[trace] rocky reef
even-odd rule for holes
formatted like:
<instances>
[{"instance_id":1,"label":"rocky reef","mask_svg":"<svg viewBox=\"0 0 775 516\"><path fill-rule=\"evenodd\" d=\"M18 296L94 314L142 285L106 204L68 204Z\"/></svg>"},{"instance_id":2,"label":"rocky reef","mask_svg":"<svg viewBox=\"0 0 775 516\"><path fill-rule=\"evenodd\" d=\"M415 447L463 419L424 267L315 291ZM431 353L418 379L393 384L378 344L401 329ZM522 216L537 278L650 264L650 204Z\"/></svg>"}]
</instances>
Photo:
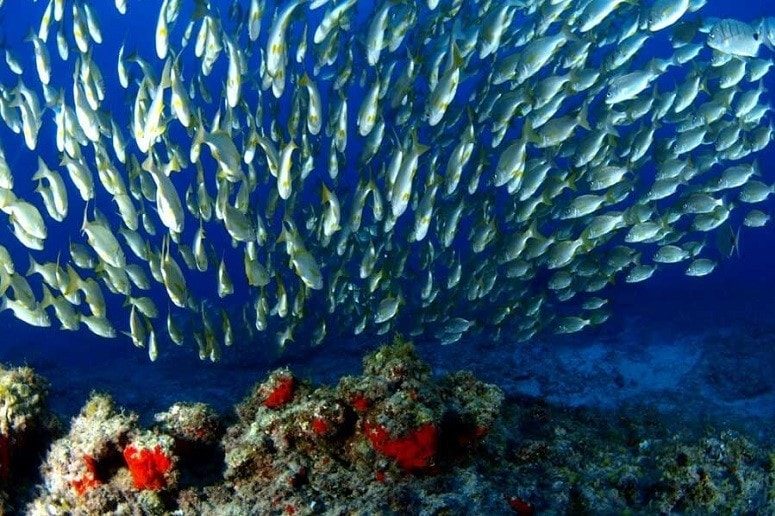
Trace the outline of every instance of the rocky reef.
<instances>
[{"instance_id":1,"label":"rocky reef","mask_svg":"<svg viewBox=\"0 0 775 516\"><path fill-rule=\"evenodd\" d=\"M45 382L28 369L0 370L0 405L2 412L0 468L7 511L34 514L324 514L385 513L458 514L466 513L527 514L546 512L638 513L709 512L755 513L775 509L775 453L733 431L707 430L704 435L679 434L657 415L641 409L625 415L555 407L535 399L505 399L500 389L461 371L436 378L409 343L398 341L366 356L362 375L344 377L334 386L316 386L283 367L255 386L231 415L220 415L202 403L177 403L145 426L134 413L119 408L109 395L94 392L64 435L56 438L56 425L45 404Z\"/></svg>"},{"instance_id":2,"label":"rocky reef","mask_svg":"<svg viewBox=\"0 0 775 516\"><path fill-rule=\"evenodd\" d=\"M48 409L46 402L48 386L46 381L27 367L7 368L0 365L0 514L8 512L14 507L10 505L11 500L17 499L34 477L38 460L44 456L48 443L58 430L58 421Z\"/></svg>"},{"instance_id":3,"label":"rocky reef","mask_svg":"<svg viewBox=\"0 0 775 516\"><path fill-rule=\"evenodd\" d=\"M426 365L419 360L410 344L399 343L380 349L365 359L363 376L342 378L335 388L314 388L283 370L277 371L255 389L237 409L239 421L228 429L224 442L227 484L222 489L226 505L241 503L265 513L279 510L296 513L365 511L369 513L401 510L406 507L446 506L436 498L440 492L449 497L449 490L439 486L452 478L447 475L471 464L480 445L495 423L504 397L497 387L481 383L463 372L435 380ZM218 512L228 509L210 501L209 509ZM465 507L462 497L458 509Z\"/></svg>"},{"instance_id":4,"label":"rocky reef","mask_svg":"<svg viewBox=\"0 0 775 516\"><path fill-rule=\"evenodd\" d=\"M518 514L528 504L531 511L579 514L660 514L677 513L700 514L770 514L775 507L775 450L763 444L754 442L738 431L707 426L700 432L676 426L662 414L642 407L626 409L621 414L550 406L539 400L515 400L506 409L503 419L510 427L500 435L505 439L497 455L501 459L485 474L501 480L500 485L511 493L509 499Z\"/></svg>"},{"instance_id":5,"label":"rocky reef","mask_svg":"<svg viewBox=\"0 0 775 516\"><path fill-rule=\"evenodd\" d=\"M32 514L59 514L84 512L93 514L116 513L160 513L175 508L175 496L184 486L214 481L207 475L219 472L222 459L219 440L222 434L221 420L207 405L182 403L173 405L167 412L157 415L157 423L146 429L141 426L136 415L117 408L111 396L95 392L72 423L68 434L54 442L41 469L42 479L38 497L28 505L28 512Z\"/></svg>"}]
</instances>

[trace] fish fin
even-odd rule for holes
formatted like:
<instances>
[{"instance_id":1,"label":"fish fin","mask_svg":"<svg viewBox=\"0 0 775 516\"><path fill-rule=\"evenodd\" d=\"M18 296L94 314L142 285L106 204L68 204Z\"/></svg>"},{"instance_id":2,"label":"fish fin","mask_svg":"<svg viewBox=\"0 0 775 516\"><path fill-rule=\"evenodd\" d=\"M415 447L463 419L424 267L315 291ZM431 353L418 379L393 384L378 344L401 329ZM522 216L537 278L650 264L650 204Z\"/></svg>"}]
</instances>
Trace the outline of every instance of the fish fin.
<instances>
[{"instance_id":1,"label":"fish fin","mask_svg":"<svg viewBox=\"0 0 775 516\"><path fill-rule=\"evenodd\" d=\"M171 56L166 58L160 81L159 86L162 90L171 87L171 72L172 60Z\"/></svg>"},{"instance_id":2,"label":"fish fin","mask_svg":"<svg viewBox=\"0 0 775 516\"><path fill-rule=\"evenodd\" d=\"M85 204L84 210L83 223L82 221L81 232L84 233L88 225L88 199Z\"/></svg>"},{"instance_id":3,"label":"fish fin","mask_svg":"<svg viewBox=\"0 0 775 516\"><path fill-rule=\"evenodd\" d=\"M575 42L580 41L581 38L574 33L572 29L572 26L566 25L562 27L561 31L566 40Z\"/></svg>"},{"instance_id":4,"label":"fish fin","mask_svg":"<svg viewBox=\"0 0 775 516\"><path fill-rule=\"evenodd\" d=\"M729 259L734 254L734 250L737 245L736 238L736 234L729 223L725 223L716 234L716 247L719 252L725 259Z\"/></svg>"},{"instance_id":5,"label":"fish fin","mask_svg":"<svg viewBox=\"0 0 775 516\"><path fill-rule=\"evenodd\" d=\"M532 125L532 120L526 119L523 126L523 134L522 138L526 141L530 143L540 143L540 137L535 131Z\"/></svg>"},{"instance_id":6,"label":"fish fin","mask_svg":"<svg viewBox=\"0 0 775 516\"><path fill-rule=\"evenodd\" d=\"M590 132L591 128L588 119L588 112L589 102L585 101L582 105L577 116L577 124L586 130Z\"/></svg>"},{"instance_id":7,"label":"fish fin","mask_svg":"<svg viewBox=\"0 0 775 516\"><path fill-rule=\"evenodd\" d=\"M322 203L325 204L329 203L331 199L331 193L324 183L322 184L321 185L321 193Z\"/></svg>"},{"instance_id":8,"label":"fish fin","mask_svg":"<svg viewBox=\"0 0 775 516\"><path fill-rule=\"evenodd\" d=\"M39 265L31 254L29 254L29 260L30 264L26 274L24 275L28 277L36 273L39 267Z\"/></svg>"},{"instance_id":9,"label":"fish fin","mask_svg":"<svg viewBox=\"0 0 775 516\"><path fill-rule=\"evenodd\" d=\"M453 38L449 38L452 40L451 45L451 59L452 57L451 65L451 69L458 68L462 68L465 63L465 57L463 56Z\"/></svg>"},{"instance_id":10,"label":"fish fin","mask_svg":"<svg viewBox=\"0 0 775 516\"><path fill-rule=\"evenodd\" d=\"M46 285L47 284L42 284L43 296L42 300L40 304L40 308L44 310L49 307L54 305L55 300L50 290Z\"/></svg>"}]
</instances>

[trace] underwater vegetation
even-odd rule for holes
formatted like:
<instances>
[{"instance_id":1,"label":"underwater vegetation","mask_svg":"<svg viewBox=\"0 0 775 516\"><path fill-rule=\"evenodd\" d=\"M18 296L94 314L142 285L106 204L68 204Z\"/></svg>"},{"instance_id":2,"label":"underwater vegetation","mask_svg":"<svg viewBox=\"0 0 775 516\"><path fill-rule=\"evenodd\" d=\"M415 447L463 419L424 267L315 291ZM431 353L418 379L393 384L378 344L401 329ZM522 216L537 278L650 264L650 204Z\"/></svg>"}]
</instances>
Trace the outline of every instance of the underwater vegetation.
<instances>
[{"instance_id":1,"label":"underwater vegetation","mask_svg":"<svg viewBox=\"0 0 775 516\"><path fill-rule=\"evenodd\" d=\"M132 413L118 407L108 394L93 393L64 434L56 426L34 451L10 463L0 454L0 492L10 496L0 499L0 510L30 514L302 514L403 513L442 514L635 513L766 513L775 505L775 452L733 432L707 428L699 435L682 434L648 411L632 417L554 407L540 400L522 398L506 399L498 387L481 382L465 371L434 377L409 343L398 341L366 356L361 375L344 377L334 386L315 386L283 368L273 372L251 390L232 415L221 416L202 403L176 403L146 426ZM29 404L17 411L15 421L26 421L26 428L50 428L42 381L27 370L2 370L0 382L13 388L0 392L0 404L12 405L16 391L37 389L37 406ZM20 429L17 424L11 432L11 456L21 457ZM16 475L21 464L40 466L40 478Z\"/></svg>"},{"instance_id":2,"label":"underwater vegetation","mask_svg":"<svg viewBox=\"0 0 775 516\"><path fill-rule=\"evenodd\" d=\"M0 513L5 514L9 500L19 496L18 489L22 488L24 483L30 483L36 476L36 459L43 456L52 436L60 431L57 418L49 411L47 404L48 385L45 380L29 368L7 368L0 365Z\"/></svg>"},{"instance_id":3,"label":"underwater vegetation","mask_svg":"<svg viewBox=\"0 0 775 516\"><path fill-rule=\"evenodd\" d=\"M125 335L154 360L167 342L194 347L202 359L217 360L232 342L265 334L280 348L295 340L315 346L338 336L400 333L451 344L466 336L526 341L541 333L573 333L609 319L606 292L609 285L645 281L664 268L679 267L689 276L705 276L736 249L740 230L766 225L770 215L755 207L773 194L771 179L756 157L773 139L764 82L772 65L774 19L748 22L702 16L705 1L529 0L515 2L446 0L185 2L178 0L102 3L54 0L24 4L32 26L26 41L6 40L0 114L5 126L0 133L0 208L13 232L0 237L0 307L27 324L75 331L82 327L108 339ZM153 20L138 31L132 17ZM108 36L131 29L125 42ZM388 451L390 436L378 437ZM29 252L27 274L20 266Z\"/></svg>"}]
</instances>

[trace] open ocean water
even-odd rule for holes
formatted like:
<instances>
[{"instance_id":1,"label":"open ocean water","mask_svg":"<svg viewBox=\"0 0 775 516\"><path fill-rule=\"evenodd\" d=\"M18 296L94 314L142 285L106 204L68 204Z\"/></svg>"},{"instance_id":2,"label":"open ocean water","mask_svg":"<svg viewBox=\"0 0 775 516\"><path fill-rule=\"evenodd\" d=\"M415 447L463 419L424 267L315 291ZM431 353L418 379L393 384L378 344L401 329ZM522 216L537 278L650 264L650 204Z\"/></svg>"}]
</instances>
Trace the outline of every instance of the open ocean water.
<instances>
[{"instance_id":1,"label":"open ocean water","mask_svg":"<svg viewBox=\"0 0 775 516\"><path fill-rule=\"evenodd\" d=\"M719 192L717 197L735 209L719 231L739 231L738 250L729 257L719 255L715 232L692 234L717 264L711 275L693 278L684 273L689 261L661 266L649 280L628 284L620 274L597 294L608 299L606 322L564 336L541 330L529 339L519 339L517 330L504 325L504 332L476 331L498 307L482 303L474 329L455 342L440 345L433 328L419 334L413 325L427 310L415 302L400 305L396 322L381 336L372 325L361 335L352 335L359 317L334 317L320 297L310 302L303 317L310 324L279 352L275 335L285 329L275 316L268 331L242 330L242 306L252 307L257 290L248 286L242 267L242 243L235 247L219 221L208 223L207 243L213 245L207 274L184 271L192 298L207 299L204 308L219 329L221 306L231 315L235 341L215 363L200 359L189 334L185 346L174 346L167 337L164 323L170 302L162 285L154 282L151 292L161 315L153 322L159 342L158 358L153 362L121 332L129 331L125 296L105 293L108 315L118 334L113 340L96 336L82 324L77 331L60 331L51 308L52 328L35 328L15 319L10 311L0 312L0 364L31 367L50 382L49 406L65 423L79 412L93 390L109 393L118 405L138 414L145 425L175 402L205 402L225 416L270 371L284 366L313 383L335 385L341 376L360 374L363 357L398 334L412 339L419 355L439 375L463 369L503 390L507 406L528 399L565 410L587 410L604 418L656 413L673 432L701 432L705 429L734 429L773 454L775 415L775 226L771 221L762 228L741 227L744 215L755 207L772 216L775 195L754 206L738 202L738 188ZM47 46L51 61L51 88L63 91L71 107L74 63L80 53L70 31L72 7L88 5L101 26L102 44L91 43L88 56L102 71L106 95L99 108L121 127L130 152L143 159L130 133L141 68L132 63L130 89L121 87L115 67L120 45L145 59L159 76L164 62L156 56L154 37L161 1L127 0L128 12L122 16L111 1L64 1L64 23L52 22ZM26 271L30 251L37 261L66 262L71 241L87 242L80 232L84 203L69 183L69 216L59 224L46 215L31 178L40 156L68 181L56 140L55 109L44 108L35 151L25 147L23 136L0 123L0 142L14 179L14 195L38 206L49 228L44 251L28 250L15 239L9 222L0 226L0 245L7 247L19 273ZM323 213L318 182L326 183L340 197L343 227L358 180L380 173L378 165L360 166L357 161L364 144L355 122L374 74L364 61L365 32L380 1L357 0L343 25L342 48L351 45L357 56L348 93L350 143L342 155L339 181L328 180L328 135L313 152L315 166L309 178L316 186L299 187L299 228L311 212ZM259 132L270 135L272 116L286 124L302 70L309 72L320 88L326 117L340 100L330 86L347 53L343 51L334 67L315 77L312 64L318 52L311 36L326 12L344 1L332 1L308 14L296 13L288 32L289 71L283 96L275 102L271 89L262 91L264 111ZM37 32L46 1L0 0L0 39L25 69L21 77L0 63L0 80L7 103L18 80L35 90L45 106L31 43L23 41L31 29ZM262 78L256 55L265 45L275 9L288 3L266 0L259 44L249 44L247 32L248 1L210 0L208 10L250 59L242 74L244 99L251 113ZM685 19L709 20L731 18L751 24L775 15L775 5L770 0L710 1L697 13L686 13ZM452 29L452 22L424 38L410 32L412 51L381 54L386 63L395 61L394 80L414 58L425 75ZM428 84L410 93L416 105L407 126L386 129L383 146L408 138L413 126L430 147L448 143L430 132L422 115ZM221 117L229 111L221 97L228 71L229 53L225 47L206 80L216 102L190 99L210 125L220 104ZM496 152L485 124L476 125L474 157L494 155L479 188L496 190L488 177L504 147L518 138L522 121L516 121ZM706 47L696 58L669 70L640 95L663 94L681 85L687 70L704 70L711 54ZM416 252L403 277L384 277L386 296L401 290L409 299L426 279L421 252ZM477 66L464 68L460 88L450 110L465 110L465 98L481 88L495 61L477 60ZM672 51L667 29L651 35L629 68L642 70L651 58L666 58ZM758 162L759 173L752 178L771 186L775 181L775 145L771 145L740 163ZM89 208L98 207L117 228L122 225L110 195L101 187L86 144L97 196ZM170 29L170 50L175 52L197 2L182 0L178 17ZM222 300L216 296L216 271L222 256L229 260L235 293ZM191 138L166 108L162 119L169 124L169 141L179 145L187 157ZM444 0L431 12L424 0L395 1L395 14L416 4L421 23L454 4ZM759 83L740 82L737 95L762 85L761 104L772 103L775 75L771 69ZM514 0L513 30L533 19L529 6L564 2ZM198 20L182 59L185 78L190 82L200 66L192 51L199 27ZM457 318L451 307L467 303L464 296L445 306L442 298L460 294L442 288L430 309ZM250 200L250 212L265 210L275 180L270 177ZM195 174L191 165L171 177L182 201ZM171 309L187 334L200 318L198 305L193 310ZM158 251L166 231L150 201L144 201L158 231L148 239ZM464 254L476 215L463 223L452 249ZM629 172L641 182L654 181L654 160L646 160ZM296 64L295 55L303 26L309 27L307 65ZM502 1L462 1L464 13L483 8L488 17ZM64 62L56 51L56 33L60 26L66 28L70 57ZM313 327L327 318L329 335L319 346L311 346ZM361 311L373 317L380 302L344 296L338 304L370 303ZM202 155L213 199L215 162L203 145ZM333 242L325 253L324 282L336 272ZM413 221L404 216L401 238L392 238L395 246L421 246L405 239ZM691 185L704 184L730 164L723 160L707 175L688 181ZM182 241L190 243L198 223L188 212ZM240 153L248 130L243 120L232 133ZM607 30L621 31L628 19L615 10ZM654 1L641 1L618 9L646 13ZM422 161L415 192L425 191L427 161ZM461 195L461 202L478 206L486 202L484 195ZM260 146L255 159L259 175L268 174ZM529 150L528 157L552 160L551 150ZM762 45L757 57L773 62L775 50ZM451 147L443 147L438 173L443 175ZM497 251L490 246L473 259L489 261ZM587 2L570 0L567 12L583 11ZM274 267L287 267L284 251L276 251ZM521 44L502 42L498 59ZM658 246L642 243L644 263ZM444 129L457 140L465 123ZM540 290L549 272L545 268L533 281ZM771 127L775 116L770 110L758 124ZM128 168L113 157L114 164L129 182ZM298 281L290 267L281 274L286 282ZM774 507L763 502L752 511L764 514ZM532 85L549 73L545 68L527 82ZM435 210L448 209L439 191ZM279 237L279 217L267 245ZM386 164L391 154L385 148L377 158ZM111 137L103 130L103 144L110 149ZM449 58L445 49L439 69L444 70ZM544 236L554 230L556 221L544 227ZM39 279L29 280L40 297ZM372 242L388 237L376 230ZM699 33L694 41L703 43L708 34ZM369 215L362 224L379 226ZM435 278L446 282L446 267ZM496 284L510 281L502 272ZM472 171L466 168L461 190ZM568 26L578 32L579 18Z\"/></svg>"}]
</instances>

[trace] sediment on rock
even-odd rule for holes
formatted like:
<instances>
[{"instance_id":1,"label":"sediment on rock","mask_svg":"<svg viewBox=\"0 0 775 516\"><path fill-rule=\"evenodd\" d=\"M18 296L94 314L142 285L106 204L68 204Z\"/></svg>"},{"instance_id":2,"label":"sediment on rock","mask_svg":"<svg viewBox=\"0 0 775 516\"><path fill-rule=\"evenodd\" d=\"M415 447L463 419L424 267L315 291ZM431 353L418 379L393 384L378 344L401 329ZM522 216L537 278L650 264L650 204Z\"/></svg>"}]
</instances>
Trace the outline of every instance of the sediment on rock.
<instances>
[{"instance_id":1,"label":"sediment on rock","mask_svg":"<svg viewBox=\"0 0 775 516\"><path fill-rule=\"evenodd\" d=\"M436 378L408 342L397 341L366 356L362 375L344 377L334 386L315 386L282 367L255 386L230 416L220 416L204 403L176 403L144 427L136 415L117 406L108 394L94 393L71 423L67 434L52 442L40 470L42 478L26 508L29 514L117 513L186 514L244 514L449 513L526 514L553 512L653 513L658 512L761 512L774 504L775 453L732 431L710 431L701 436L677 433L648 410L622 414L556 407L535 399L505 399L500 389L462 371ZM5 418L9 428L47 428L43 395L22 402L26 415ZM43 381L28 370L14 373L28 388L2 391L8 393L43 392ZM17 408L18 399L5 405Z\"/></svg>"}]
</instances>

